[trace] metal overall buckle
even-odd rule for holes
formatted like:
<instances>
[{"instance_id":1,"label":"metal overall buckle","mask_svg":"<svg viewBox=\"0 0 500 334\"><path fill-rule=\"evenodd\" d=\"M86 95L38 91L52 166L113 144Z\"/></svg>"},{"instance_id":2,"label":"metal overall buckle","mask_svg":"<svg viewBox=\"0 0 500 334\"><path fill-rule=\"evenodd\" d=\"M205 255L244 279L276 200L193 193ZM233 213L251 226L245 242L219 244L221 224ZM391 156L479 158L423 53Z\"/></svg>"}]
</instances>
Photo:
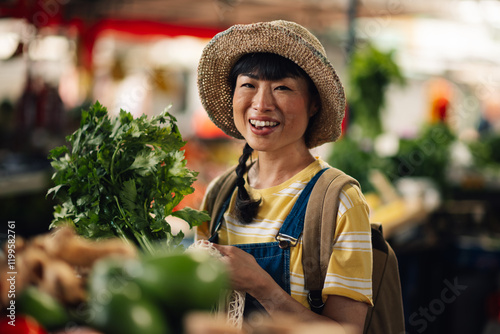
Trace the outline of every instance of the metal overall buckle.
<instances>
[{"instance_id":1,"label":"metal overall buckle","mask_svg":"<svg viewBox=\"0 0 500 334\"><path fill-rule=\"evenodd\" d=\"M278 241L279 245L278 245L281 249L285 249L287 248L296 246L298 243L298 239L288 235L280 233L278 233L275 238Z\"/></svg>"}]
</instances>

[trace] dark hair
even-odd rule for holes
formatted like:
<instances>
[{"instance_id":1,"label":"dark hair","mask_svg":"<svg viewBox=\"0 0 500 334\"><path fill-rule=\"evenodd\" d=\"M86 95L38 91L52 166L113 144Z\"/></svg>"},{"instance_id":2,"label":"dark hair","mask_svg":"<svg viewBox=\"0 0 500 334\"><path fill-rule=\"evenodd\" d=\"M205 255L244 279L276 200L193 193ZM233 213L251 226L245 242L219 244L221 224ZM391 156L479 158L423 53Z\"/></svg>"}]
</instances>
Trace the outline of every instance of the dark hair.
<instances>
[{"instance_id":1,"label":"dark hair","mask_svg":"<svg viewBox=\"0 0 500 334\"><path fill-rule=\"evenodd\" d=\"M253 151L253 148L250 147L248 143L246 143L243 149L243 153L239 159L239 163L235 171L237 175L236 184L238 189L235 204L235 213L237 217L243 224L247 224L251 223L253 219L256 216L261 200L256 200L252 199L245 188L245 180L244 175L247 170L247 162Z\"/></svg>"},{"instance_id":2,"label":"dark hair","mask_svg":"<svg viewBox=\"0 0 500 334\"><path fill-rule=\"evenodd\" d=\"M232 69L229 76L229 83L234 94L237 79L240 74L252 74L257 75L259 79L266 80L277 80L290 77L295 78L301 77L306 79L311 97L315 98L319 95L315 85L305 71L292 61L276 54L270 53L252 53L244 55L240 58ZM237 218L244 224L250 224L257 213L261 200L256 200L252 199L245 188L245 182L244 175L247 170L247 162L253 151L253 149L246 143L242 154L239 159L239 163L236 169L238 191L235 204L236 214Z\"/></svg>"},{"instance_id":3,"label":"dark hair","mask_svg":"<svg viewBox=\"0 0 500 334\"><path fill-rule=\"evenodd\" d=\"M235 88L237 79L240 74L250 73L256 75L263 80L277 80L285 78L296 78L300 77L305 78L308 84L309 92L313 98L319 94L316 87L306 72L294 62L289 59L273 53L250 53L243 56L238 60L232 69L229 76L229 83L233 93Z\"/></svg>"}]
</instances>

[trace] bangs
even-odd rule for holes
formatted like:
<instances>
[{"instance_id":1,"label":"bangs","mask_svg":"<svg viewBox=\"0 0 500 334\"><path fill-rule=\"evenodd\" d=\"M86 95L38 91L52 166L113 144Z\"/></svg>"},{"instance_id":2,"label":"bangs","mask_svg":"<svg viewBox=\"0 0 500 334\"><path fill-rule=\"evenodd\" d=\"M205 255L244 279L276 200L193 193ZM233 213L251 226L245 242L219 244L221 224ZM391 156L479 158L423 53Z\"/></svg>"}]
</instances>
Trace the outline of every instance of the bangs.
<instances>
[{"instance_id":1,"label":"bangs","mask_svg":"<svg viewBox=\"0 0 500 334\"><path fill-rule=\"evenodd\" d=\"M304 70L292 61L279 55L271 53L251 53L245 55L239 59L231 71L229 78L231 87L234 93L237 78L241 74L251 74L256 75L258 79L271 81L286 78L293 78L302 77L307 79L310 84L312 84L312 82Z\"/></svg>"}]
</instances>

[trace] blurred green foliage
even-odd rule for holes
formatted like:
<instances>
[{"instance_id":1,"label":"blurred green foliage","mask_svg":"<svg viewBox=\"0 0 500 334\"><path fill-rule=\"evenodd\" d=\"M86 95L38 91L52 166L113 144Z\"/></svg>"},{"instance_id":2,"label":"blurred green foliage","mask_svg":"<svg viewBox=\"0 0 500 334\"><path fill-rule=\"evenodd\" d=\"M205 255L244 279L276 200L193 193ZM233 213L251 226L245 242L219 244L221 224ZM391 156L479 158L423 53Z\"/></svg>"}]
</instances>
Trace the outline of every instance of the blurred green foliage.
<instances>
[{"instance_id":1,"label":"blurred green foliage","mask_svg":"<svg viewBox=\"0 0 500 334\"><path fill-rule=\"evenodd\" d=\"M473 156L476 167L481 168L500 168L500 135L490 132L481 137L480 140L469 143L469 147L471 152Z\"/></svg>"},{"instance_id":2,"label":"blurred green foliage","mask_svg":"<svg viewBox=\"0 0 500 334\"><path fill-rule=\"evenodd\" d=\"M456 139L456 137L445 123L435 123L424 126L420 131L417 137L412 139L400 139L399 144L399 152L394 156L389 158L393 166L394 173L391 178L398 178L407 176L420 177L427 177L433 179L437 186L443 190L446 186L446 177L447 169L451 156L451 145Z\"/></svg>"},{"instance_id":3,"label":"blurred green foliage","mask_svg":"<svg viewBox=\"0 0 500 334\"><path fill-rule=\"evenodd\" d=\"M349 79L349 87L347 95L351 121L361 127L364 137L374 138L382 132L381 113L386 101L386 91L391 83L396 83L401 85L405 85L405 80L400 71L399 67L394 60L394 51L384 52L379 50L374 46L369 43L361 47L357 48L352 57L348 67Z\"/></svg>"},{"instance_id":4,"label":"blurred green foliage","mask_svg":"<svg viewBox=\"0 0 500 334\"><path fill-rule=\"evenodd\" d=\"M445 198L452 186L449 175L453 159L452 153L453 145L460 140L445 121L425 124L413 138L397 138L399 147L396 153L391 156L382 157L378 155L375 149L374 141L383 131L381 116L386 100L387 89L392 82L404 86L405 80L394 58L394 51L382 52L369 43L356 50L349 64L349 84L347 92L349 111L349 122L345 133L334 145L327 159L331 165L342 170L359 181L364 192L375 191L374 186L370 181L370 171L377 170L382 172L392 183L403 177L424 177L432 180ZM500 134L489 132L482 135L478 140L466 143L472 158L472 164L464 168L472 168L479 175L486 171L494 175L500 174Z\"/></svg>"},{"instance_id":5,"label":"blurred green foliage","mask_svg":"<svg viewBox=\"0 0 500 334\"><path fill-rule=\"evenodd\" d=\"M352 137L354 136L344 136L339 141L334 144L334 147L328 159L329 164L343 171L356 179L360 184L364 192L370 192L375 190L369 179L369 170L376 169L394 174L394 167L391 160L379 157L374 151L371 141L367 140L357 140Z\"/></svg>"},{"instance_id":6,"label":"blurred green foliage","mask_svg":"<svg viewBox=\"0 0 500 334\"><path fill-rule=\"evenodd\" d=\"M364 191L373 191L374 189L369 179L370 170L378 170L388 177L392 182L402 177L427 177L433 179L442 190L446 185L446 173L451 153L451 145L457 139L445 123L428 124L422 128L417 137L410 139L405 138L399 139L399 149L395 155L387 157L381 157L375 152L372 142L368 140L355 140L352 135L343 137L336 143L328 160L330 164L342 170L359 181Z\"/></svg>"}]
</instances>

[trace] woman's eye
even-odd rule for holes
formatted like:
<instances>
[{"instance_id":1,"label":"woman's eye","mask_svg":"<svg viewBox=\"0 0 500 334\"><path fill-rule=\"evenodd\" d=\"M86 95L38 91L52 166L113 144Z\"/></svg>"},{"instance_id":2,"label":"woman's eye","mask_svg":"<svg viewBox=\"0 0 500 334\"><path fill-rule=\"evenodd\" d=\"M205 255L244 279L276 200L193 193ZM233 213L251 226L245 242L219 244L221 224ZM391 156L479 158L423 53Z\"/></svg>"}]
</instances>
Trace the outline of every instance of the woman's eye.
<instances>
[{"instance_id":1,"label":"woman's eye","mask_svg":"<svg viewBox=\"0 0 500 334\"><path fill-rule=\"evenodd\" d=\"M252 88L254 87L252 84L248 83L243 83L241 86L241 87Z\"/></svg>"},{"instance_id":2,"label":"woman's eye","mask_svg":"<svg viewBox=\"0 0 500 334\"><path fill-rule=\"evenodd\" d=\"M290 88L286 86L282 85L277 87L276 86L276 90L290 90Z\"/></svg>"}]
</instances>

